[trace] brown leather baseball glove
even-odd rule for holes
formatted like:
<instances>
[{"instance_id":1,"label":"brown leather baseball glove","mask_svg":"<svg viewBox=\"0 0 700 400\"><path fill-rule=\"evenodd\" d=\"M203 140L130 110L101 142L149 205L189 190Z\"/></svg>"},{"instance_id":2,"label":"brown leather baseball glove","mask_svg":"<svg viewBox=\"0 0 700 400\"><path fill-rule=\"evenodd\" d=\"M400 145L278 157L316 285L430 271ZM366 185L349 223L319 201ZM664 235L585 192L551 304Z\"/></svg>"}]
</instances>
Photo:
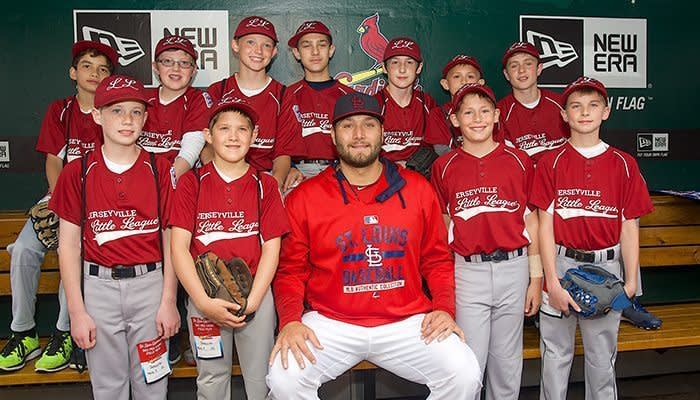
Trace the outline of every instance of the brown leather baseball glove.
<instances>
[{"instance_id":1,"label":"brown leather baseball glove","mask_svg":"<svg viewBox=\"0 0 700 400\"><path fill-rule=\"evenodd\" d=\"M252 288L253 278L249 268L243 259L235 257L227 262L218 257L215 253L209 251L196 258L195 263L196 271L205 291L210 298L219 298L237 304L241 307L234 315L239 316L244 315L247 305L247 299Z\"/></svg>"}]
</instances>

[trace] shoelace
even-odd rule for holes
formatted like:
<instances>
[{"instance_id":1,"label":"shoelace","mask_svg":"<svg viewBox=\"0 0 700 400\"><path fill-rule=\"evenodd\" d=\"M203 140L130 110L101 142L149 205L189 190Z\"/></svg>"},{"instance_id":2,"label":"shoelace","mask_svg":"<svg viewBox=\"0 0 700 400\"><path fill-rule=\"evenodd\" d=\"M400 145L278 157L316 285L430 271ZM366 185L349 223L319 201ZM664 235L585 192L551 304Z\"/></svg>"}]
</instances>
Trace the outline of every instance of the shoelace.
<instances>
[{"instance_id":1,"label":"shoelace","mask_svg":"<svg viewBox=\"0 0 700 400\"><path fill-rule=\"evenodd\" d=\"M638 311L645 313L648 313L644 306L643 306L635 299L634 298L633 304L633 308Z\"/></svg>"},{"instance_id":2,"label":"shoelace","mask_svg":"<svg viewBox=\"0 0 700 400\"><path fill-rule=\"evenodd\" d=\"M2 352L2 357L6 357L13 353L14 351L18 352L20 357L23 357L25 349L22 340L19 336L13 334L7 343Z\"/></svg>"},{"instance_id":3,"label":"shoelace","mask_svg":"<svg viewBox=\"0 0 700 400\"><path fill-rule=\"evenodd\" d=\"M55 355L60 350L65 356L65 348L64 344L65 334L63 333L55 333L51 338L49 342L45 351L46 355Z\"/></svg>"}]
</instances>

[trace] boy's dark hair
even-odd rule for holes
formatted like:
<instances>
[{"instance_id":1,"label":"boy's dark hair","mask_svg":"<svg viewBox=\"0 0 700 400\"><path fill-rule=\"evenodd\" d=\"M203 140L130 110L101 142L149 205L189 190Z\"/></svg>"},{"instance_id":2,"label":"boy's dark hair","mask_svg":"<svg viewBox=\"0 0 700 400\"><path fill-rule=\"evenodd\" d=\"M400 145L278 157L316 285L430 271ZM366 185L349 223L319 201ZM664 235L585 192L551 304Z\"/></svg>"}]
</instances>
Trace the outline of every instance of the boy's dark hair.
<instances>
[{"instance_id":1,"label":"boy's dark hair","mask_svg":"<svg viewBox=\"0 0 700 400\"><path fill-rule=\"evenodd\" d=\"M493 105L494 109L496 108L496 105L490 97L483 93L479 92L472 92L464 95L460 102L457 106L457 110L460 110L465 98L471 95L476 96L481 99L486 100Z\"/></svg>"},{"instance_id":2,"label":"boy's dark hair","mask_svg":"<svg viewBox=\"0 0 700 400\"><path fill-rule=\"evenodd\" d=\"M71 66L77 69L78 63L83 56L88 55L94 57L102 56L105 58L110 74L114 73L115 66L112 63L109 57L103 53L95 49L89 48L76 54L72 61Z\"/></svg>"}]
</instances>

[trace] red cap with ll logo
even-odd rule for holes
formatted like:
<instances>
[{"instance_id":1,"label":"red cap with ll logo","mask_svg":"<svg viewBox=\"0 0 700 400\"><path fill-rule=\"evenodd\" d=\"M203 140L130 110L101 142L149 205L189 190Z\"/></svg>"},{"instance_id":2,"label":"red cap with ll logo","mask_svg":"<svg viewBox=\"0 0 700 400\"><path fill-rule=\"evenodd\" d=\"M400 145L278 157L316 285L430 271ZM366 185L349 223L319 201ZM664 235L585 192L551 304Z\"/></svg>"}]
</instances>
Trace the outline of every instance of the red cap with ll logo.
<instances>
[{"instance_id":1,"label":"red cap with ll logo","mask_svg":"<svg viewBox=\"0 0 700 400\"><path fill-rule=\"evenodd\" d=\"M264 18L256 16L250 16L243 19L238 25L234 33L234 40L249 34L259 34L267 36L277 43L278 40L275 28L271 22Z\"/></svg>"},{"instance_id":2,"label":"red cap with ll logo","mask_svg":"<svg viewBox=\"0 0 700 400\"><path fill-rule=\"evenodd\" d=\"M319 21L304 21L298 28L295 34L289 39L288 44L289 47L296 48L299 40L303 35L311 33L318 33L327 35L332 44L332 37L329 29L326 25Z\"/></svg>"},{"instance_id":3,"label":"red cap with ll logo","mask_svg":"<svg viewBox=\"0 0 700 400\"><path fill-rule=\"evenodd\" d=\"M185 37L176 35L170 35L162 38L158 43L155 49L155 56L156 58L163 52L167 50L181 50L193 57L195 61L197 58L197 53L191 41Z\"/></svg>"},{"instance_id":4,"label":"red cap with ll logo","mask_svg":"<svg viewBox=\"0 0 700 400\"><path fill-rule=\"evenodd\" d=\"M539 61L540 56L538 51L534 45L528 42L515 42L507 49L503 56L502 60L502 64L505 69L505 67L509 58L513 55L517 53L525 53L530 55L534 57Z\"/></svg>"},{"instance_id":5,"label":"red cap with ll logo","mask_svg":"<svg viewBox=\"0 0 700 400\"><path fill-rule=\"evenodd\" d=\"M383 61L386 61L390 58L396 56L407 56L412 58L418 62L422 62L422 58L420 49L417 43L413 39L406 37L398 37L390 40L388 43L384 53Z\"/></svg>"},{"instance_id":6,"label":"red cap with ll logo","mask_svg":"<svg viewBox=\"0 0 700 400\"><path fill-rule=\"evenodd\" d=\"M605 104L607 105L608 98L607 91L603 83L596 79L582 76L567 86L562 94L561 100L562 102L562 106L565 107L569 96L573 93L579 90L584 89L591 89L601 94L601 95L605 100Z\"/></svg>"},{"instance_id":7,"label":"red cap with ll logo","mask_svg":"<svg viewBox=\"0 0 700 400\"><path fill-rule=\"evenodd\" d=\"M133 78L121 75L113 75L103 79L98 86L95 92L94 107L98 109L117 102L126 101L137 101L148 105L148 97L145 92L143 84L139 81Z\"/></svg>"}]
</instances>

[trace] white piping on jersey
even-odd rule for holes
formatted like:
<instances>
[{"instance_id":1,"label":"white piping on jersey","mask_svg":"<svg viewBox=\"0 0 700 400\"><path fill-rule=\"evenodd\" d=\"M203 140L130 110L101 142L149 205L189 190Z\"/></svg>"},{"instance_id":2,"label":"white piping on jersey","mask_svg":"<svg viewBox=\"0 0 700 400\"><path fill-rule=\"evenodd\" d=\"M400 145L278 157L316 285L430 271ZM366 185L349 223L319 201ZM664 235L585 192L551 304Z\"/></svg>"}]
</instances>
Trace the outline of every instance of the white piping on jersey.
<instances>
[{"instance_id":1,"label":"white piping on jersey","mask_svg":"<svg viewBox=\"0 0 700 400\"><path fill-rule=\"evenodd\" d=\"M509 213L513 213L519 210L520 206L514 209L510 209L505 207L493 207L485 205L474 207L462 210L456 213L455 212L455 217L459 217L466 221L467 220L473 217L483 213L504 212Z\"/></svg>"},{"instance_id":2,"label":"white piping on jersey","mask_svg":"<svg viewBox=\"0 0 700 400\"><path fill-rule=\"evenodd\" d=\"M296 89L294 90L293 94L295 94L300 90L302 89L303 85L301 85Z\"/></svg>"},{"instance_id":3,"label":"white piping on jersey","mask_svg":"<svg viewBox=\"0 0 700 400\"><path fill-rule=\"evenodd\" d=\"M59 119L62 123L64 120L64 116L66 112L71 105L73 101L73 99L69 100L68 100L65 106L61 111Z\"/></svg>"},{"instance_id":4,"label":"white piping on jersey","mask_svg":"<svg viewBox=\"0 0 700 400\"><path fill-rule=\"evenodd\" d=\"M158 231L159 227L154 227L156 228L141 230L122 230L103 232L95 234L94 239L100 246L107 242L123 238L142 234L146 234L153 233Z\"/></svg>"},{"instance_id":5,"label":"white piping on jersey","mask_svg":"<svg viewBox=\"0 0 700 400\"><path fill-rule=\"evenodd\" d=\"M509 147L514 148L515 148L515 145L510 141L506 139L504 139L504 144Z\"/></svg>"},{"instance_id":6,"label":"white piping on jersey","mask_svg":"<svg viewBox=\"0 0 700 400\"><path fill-rule=\"evenodd\" d=\"M258 176L254 174L253 177L259 187L260 191L260 200L263 200L264 198L264 192L263 188L262 181L261 179L258 179Z\"/></svg>"},{"instance_id":7,"label":"white piping on jersey","mask_svg":"<svg viewBox=\"0 0 700 400\"><path fill-rule=\"evenodd\" d=\"M504 151L511 155L514 159L515 158L518 163L523 171L525 171L524 165L522 163L516 155L511 151L508 148L504 147Z\"/></svg>"},{"instance_id":8,"label":"white piping on jersey","mask_svg":"<svg viewBox=\"0 0 700 400\"><path fill-rule=\"evenodd\" d=\"M567 149L565 147L556 157L552 167L553 169L557 167L556 166L560 157L565 153Z\"/></svg>"},{"instance_id":9,"label":"white piping on jersey","mask_svg":"<svg viewBox=\"0 0 700 400\"><path fill-rule=\"evenodd\" d=\"M448 161L447 161L443 170L441 174L441 178L444 179L445 174L448 168L451 163L459 154L458 152L455 152L453 156L450 157Z\"/></svg>"},{"instance_id":10,"label":"white piping on jersey","mask_svg":"<svg viewBox=\"0 0 700 400\"><path fill-rule=\"evenodd\" d=\"M199 181L201 182L202 181L204 177L208 176L211 172L207 172L203 174L199 177Z\"/></svg>"},{"instance_id":11,"label":"white piping on jersey","mask_svg":"<svg viewBox=\"0 0 700 400\"><path fill-rule=\"evenodd\" d=\"M555 104L559 109L563 111L564 110L560 104L556 101L547 96L544 96L544 98Z\"/></svg>"},{"instance_id":12,"label":"white piping on jersey","mask_svg":"<svg viewBox=\"0 0 700 400\"><path fill-rule=\"evenodd\" d=\"M613 151L613 153L617 155L623 162L625 167L627 178L630 178L630 175L628 166L627 162L623 156L619 153L617 151Z\"/></svg>"},{"instance_id":13,"label":"white piping on jersey","mask_svg":"<svg viewBox=\"0 0 700 400\"><path fill-rule=\"evenodd\" d=\"M205 246L215 241L221 240L234 239L258 235L258 231L244 232L224 232L218 231L206 233L195 237L198 240Z\"/></svg>"},{"instance_id":14,"label":"white piping on jersey","mask_svg":"<svg viewBox=\"0 0 700 400\"><path fill-rule=\"evenodd\" d=\"M278 100L272 92L268 92L268 93L273 99L277 104L278 112L279 114L281 106L280 101L281 100Z\"/></svg>"},{"instance_id":15,"label":"white piping on jersey","mask_svg":"<svg viewBox=\"0 0 700 400\"><path fill-rule=\"evenodd\" d=\"M504 120L504 121L508 121L510 115L515 105L515 103L512 103L508 111Z\"/></svg>"},{"instance_id":16,"label":"white piping on jersey","mask_svg":"<svg viewBox=\"0 0 700 400\"><path fill-rule=\"evenodd\" d=\"M94 161L90 163L90 164L86 169L85 176L87 176L92 168L96 165L98 164L96 163L98 162Z\"/></svg>"}]
</instances>

